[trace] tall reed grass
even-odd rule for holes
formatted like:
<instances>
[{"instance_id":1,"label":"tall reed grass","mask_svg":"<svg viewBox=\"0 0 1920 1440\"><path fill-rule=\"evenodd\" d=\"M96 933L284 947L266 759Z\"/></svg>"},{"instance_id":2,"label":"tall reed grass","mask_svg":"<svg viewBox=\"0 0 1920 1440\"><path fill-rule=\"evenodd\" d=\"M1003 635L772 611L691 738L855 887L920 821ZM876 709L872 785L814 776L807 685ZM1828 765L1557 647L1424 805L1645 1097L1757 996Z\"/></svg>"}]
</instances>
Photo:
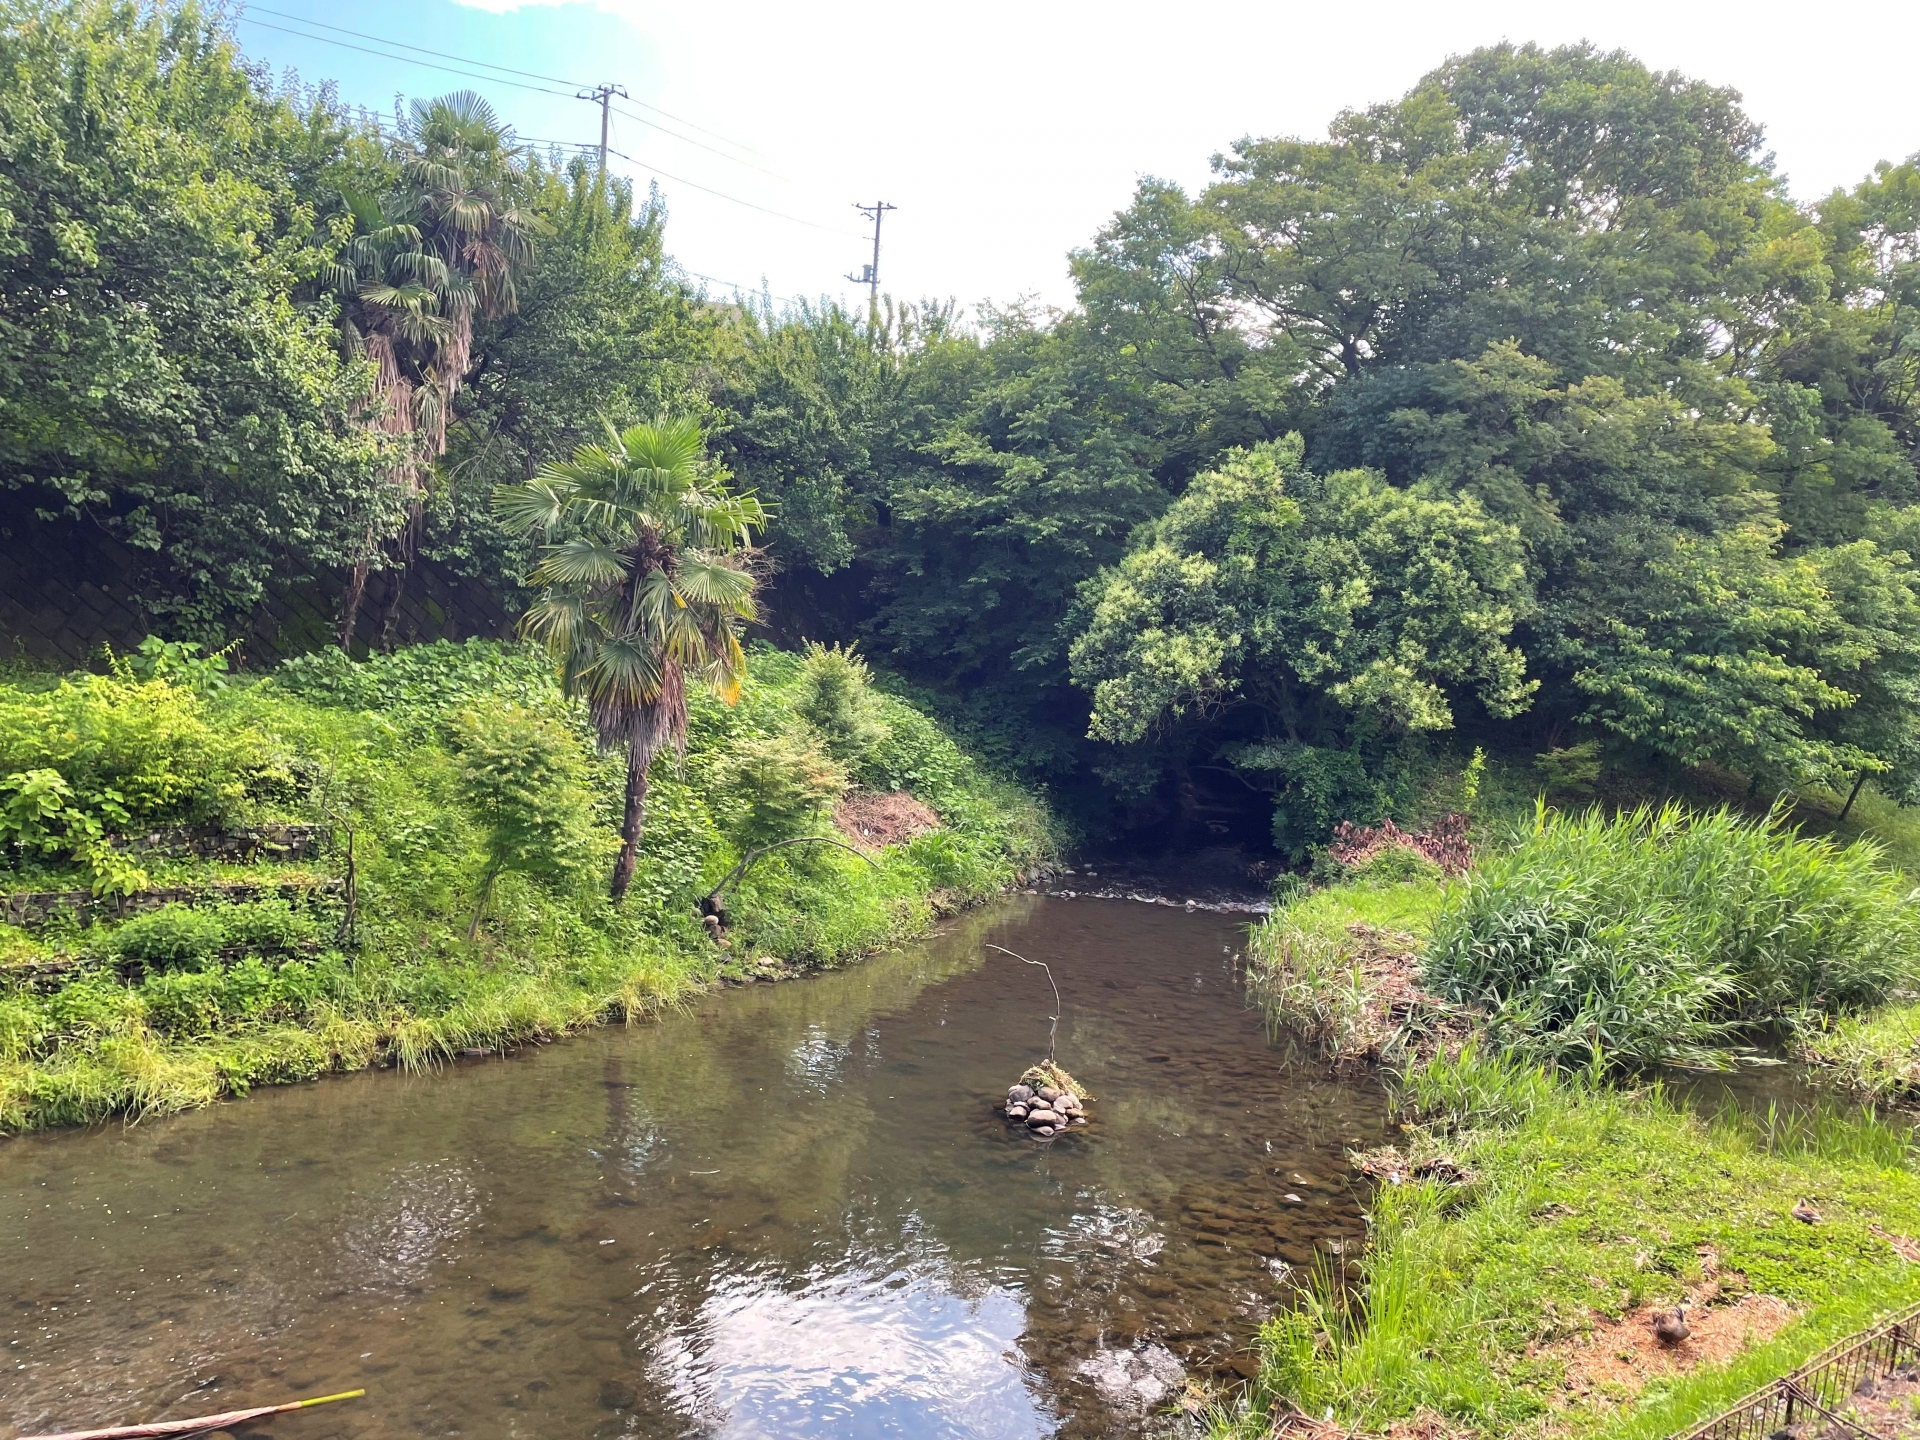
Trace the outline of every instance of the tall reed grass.
<instances>
[{"instance_id":1,"label":"tall reed grass","mask_svg":"<svg viewBox=\"0 0 1920 1440\"><path fill-rule=\"evenodd\" d=\"M1425 971L1427 986L1452 1001L1479 1007L1496 1044L1561 1068L1711 1061L1741 1034L1809 1012L1845 1012L1876 1003L1920 972L1920 921L1911 884L1885 866L1880 848L1865 840L1845 847L1723 810L1700 814L1672 805L1609 816L1595 810L1572 815L1538 807L1531 827L1452 890L1432 932Z\"/></svg>"}]
</instances>

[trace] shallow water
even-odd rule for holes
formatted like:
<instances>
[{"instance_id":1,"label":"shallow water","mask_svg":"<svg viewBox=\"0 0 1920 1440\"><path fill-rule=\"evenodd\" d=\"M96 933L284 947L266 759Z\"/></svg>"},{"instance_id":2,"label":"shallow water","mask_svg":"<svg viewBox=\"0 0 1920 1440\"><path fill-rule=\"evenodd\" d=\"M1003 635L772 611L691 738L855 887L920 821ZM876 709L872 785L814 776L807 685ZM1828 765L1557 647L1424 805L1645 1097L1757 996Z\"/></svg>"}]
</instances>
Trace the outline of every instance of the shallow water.
<instances>
[{"instance_id":1,"label":"shallow water","mask_svg":"<svg viewBox=\"0 0 1920 1440\"><path fill-rule=\"evenodd\" d=\"M1288 1267L1359 1240L1364 1230L1342 1152L1383 1138L1380 1092L1281 1064L1241 996L1242 919L1113 901L1020 898L962 918L928 942L811 980L715 993L686 1012L428 1076L364 1075L281 1089L169 1121L0 1141L0 1421L34 1431L206 1413L366 1385L368 1398L273 1421L277 1440L398 1436L1031 1437L1136 1434L1177 1395L1181 1373L1230 1378L1257 1323L1283 1296ZM1044 1052L1051 996L1039 971L983 949L986 940L1052 963L1064 997L1058 1057L1092 1093L1091 1125L1046 1143L1009 1129L992 1108L1024 1066Z\"/></svg>"}]
</instances>

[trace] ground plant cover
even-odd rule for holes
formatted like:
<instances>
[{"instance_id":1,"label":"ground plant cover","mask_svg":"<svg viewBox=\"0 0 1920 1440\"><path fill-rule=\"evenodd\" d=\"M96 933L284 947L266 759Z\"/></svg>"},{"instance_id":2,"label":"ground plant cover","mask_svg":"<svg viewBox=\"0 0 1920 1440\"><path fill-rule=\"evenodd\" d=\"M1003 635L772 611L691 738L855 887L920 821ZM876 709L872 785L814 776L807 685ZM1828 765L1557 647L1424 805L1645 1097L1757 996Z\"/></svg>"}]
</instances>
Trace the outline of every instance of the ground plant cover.
<instances>
[{"instance_id":1,"label":"ground plant cover","mask_svg":"<svg viewBox=\"0 0 1920 1440\"><path fill-rule=\"evenodd\" d=\"M1483 835L1475 868L1453 881L1420 871L1418 852L1382 867L1378 853L1283 906L1254 933L1249 982L1275 1024L1350 1062L1378 1063L1397 1096L1402 1138L1383 1150L1352 1156L1358 1182L1371 1187L1370 1242L1361 1256L1318 1268L1256 1341L1260 1380L1213 1422L1218 1435L1669 1435L1784 1372L1817 1349L1920 1294L1920 1155L1910 1114L1857 1108L1844 1093L1761 1107L1688 1103L1660 1062L1733 1063L1729 1049L1772 1036L1810 1054L1823 1045L1835 1063L1809 1072L1842 1087L1868 1071L1843 1051L1911 1047L1908 994L1920 973L1910 881L1871 840L1843 847L1798 835L1775 819L1669 809L1559 813L1544 808L1508 833ZM1668 1345L1653 1324L1685 1302L1689 1334Z\"/></svg>"},{"instance_id":2,"label":"ground plant cover","mask_svg":"<svg viewBox=\"0 0 1920 1440\"><path fill-rule=\"evenodd\" d=\"M74 908L42 925L0 930L0 1127L11 1130L173 1110L265 1084L380 1063L430 1064L460 1053L547 1038L595 1020L640 1016L721 975L830 965L918 932L938 913L994 893L1050 854L1049 820L1033 799L982 770L931 720L829 651L825 660L755 649L736 705L693 696L686 754L655 757L649 818L632 889L618 906L606 898L607 871L617 850L624 757L598 753L582 709L562 694L550 659L531 647L476 642L420 647L362 663L330 650L256 680L210 688L197 672L21 678L0 690L0 743L7 757L8 890L75 891L134 914L86 923ZM208 833L275 819L323 826L330 843L300 866L219 864L128 846L125 835L162 823ZM750 847L806 835L838 837L831 811L863 795L902 797L866 805L919 818L898 835L850 838L865 854L808 843L767 852L724 895L725 925L702 925L695 906ZM206 895L140 911L141 897L161 887ZM233 886L250 881L275 893L232 901Z\"/></svg>"}]
</instances>

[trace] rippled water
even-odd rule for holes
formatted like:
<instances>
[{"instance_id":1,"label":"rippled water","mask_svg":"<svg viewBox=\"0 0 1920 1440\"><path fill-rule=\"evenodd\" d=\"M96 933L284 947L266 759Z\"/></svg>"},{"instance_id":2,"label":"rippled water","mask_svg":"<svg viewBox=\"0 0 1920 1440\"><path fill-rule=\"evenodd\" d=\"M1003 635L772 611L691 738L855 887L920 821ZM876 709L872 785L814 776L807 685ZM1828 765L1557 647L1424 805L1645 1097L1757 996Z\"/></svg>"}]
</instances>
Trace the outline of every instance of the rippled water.
<instances>
[{"instance_id":1,"label":"rippled water","mask_svg":"<svg viewBox=\"0 0 1920 1440\"><path fill-rule=\"evenodd\" d=\"M1251 1368L1241 1348L1281 1294L1288 1267L1361 1238L1342 1151L1382 1137L1380 1094L1282 1064L1242 1001L1239 920L1115 901L1017 899L961 919L927 942L821 978L708 995L686 1012L428 1076L366 1075L283 1089L166 1122L0 1141L1 1422L41 1430L196 1414L366 1385L368 1398L274 1421L278 1440L399 1436L1027 1437L1137 1434L1178 1395L1183 1373L1224 1378ZM1052 963L1064 995L1059 1058L1093 1094L1092 1125L1047 1144L1010 1131L991 1109L1023 1067L1044 1052L1050 996L1040 972L982 948L987 940Z\"/></svg>"}]
</instances>

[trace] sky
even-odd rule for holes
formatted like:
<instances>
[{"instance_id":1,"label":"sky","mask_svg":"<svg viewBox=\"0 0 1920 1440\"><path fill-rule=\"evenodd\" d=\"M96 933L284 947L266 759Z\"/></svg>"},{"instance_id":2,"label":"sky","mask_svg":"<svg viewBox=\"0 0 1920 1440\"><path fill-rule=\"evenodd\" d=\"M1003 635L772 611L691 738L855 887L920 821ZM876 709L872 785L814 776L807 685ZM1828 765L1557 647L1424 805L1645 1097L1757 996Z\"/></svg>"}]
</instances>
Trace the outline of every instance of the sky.
<instances>
[{"instance_id":1,"label":"sky","mask_svg":"<svg viewBox=\"0 0 1920 1440\"><path fill-rule=\"evenodd\" d=\"M643 0L271 0L247 5L237 30L248 57L307 82L335 81L345 101L391 114L398 98L478 88L526 138L590 145L599 139L600 107L573 92L604 83L624 86L611 123L612 168L661 188L674 258L718 295L766 289L779 301L864 296L847 276L871 260L871 224L854 206L886 200L880 277L883 293L958 302L1071 304L1067 252L1089 241L1147 176L1204 186L1211 157L1244 135L1319 137L1339 111L1397 98L1447 56L1499 41L1595 44L1741 91L1795 197L1810 200L1920 151L1920 109L1912 101L1912 58L1920 52L1920 5L1908 0L1860 0L1840 11L1676 0L1616 0L1602 6L1487 0L1414 3L1106 3L704 0L696 5ZM464 75L469 59L528 74Z\"/></svg>"}]
</instances>

